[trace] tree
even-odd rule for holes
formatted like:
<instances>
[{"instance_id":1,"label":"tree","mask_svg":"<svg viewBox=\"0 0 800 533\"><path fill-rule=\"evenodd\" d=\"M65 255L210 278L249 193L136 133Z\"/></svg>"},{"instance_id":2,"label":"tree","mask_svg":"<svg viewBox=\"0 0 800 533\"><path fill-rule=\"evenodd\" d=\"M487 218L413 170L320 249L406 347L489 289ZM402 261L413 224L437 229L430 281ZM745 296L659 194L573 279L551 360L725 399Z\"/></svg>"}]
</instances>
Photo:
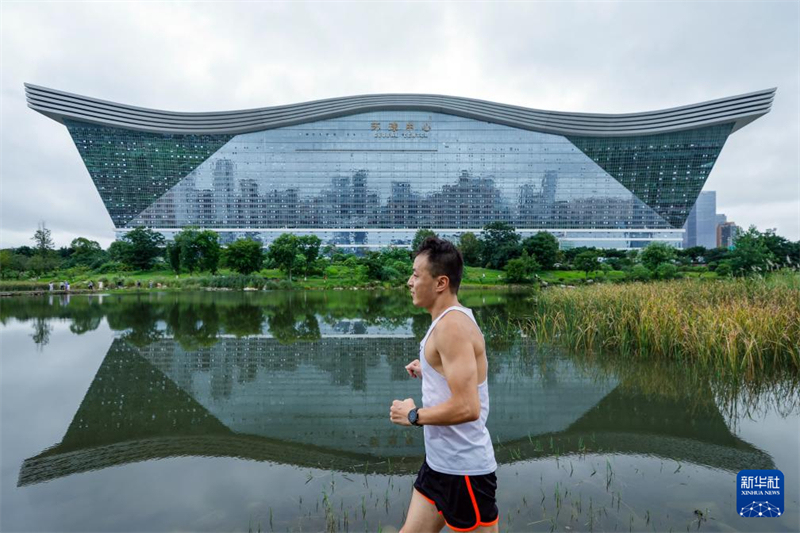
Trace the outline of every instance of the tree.
<instances>
[{"instance_id":1,"label":"tree","mask_svg":"<svg viewBox=\"0 0 800 533\"><path fill-rule=\"evenodd\" d=\"M111 260L118 262L124 262L124 259L128 256L129 252L130 244L126 241L118 240L111 243L107 251Z\"/></svg>"},{"instance_id":2,"label":"tree","mask_svg":"<svg viewBox=\"0 0 800 533\"><path fill-rule=\"evenodd\" d=\"M82 237L79 237L72 240L70 247L73 250L71 254L84 255L90 255L101 251L102 249L99 243Z\"/></svg>"},{"instance_id":3,"label":"tree","mask_svg":"<svg viewBox=\"0 0 800 533\"><path fill-rule=\"evenodd\" d=\"M412 241L411 248L412 252L416 252L423 241L428 237L437 237L436 233L429 229L422 228L424 229L418 229Z\"/></svg>"},{"instance_id":4,"label":"tree","mask_svg":"<svg viewBox=\"0 0 800 533\"><path fill-rule=\"evenodd\" d=\"M573 263L576 257L581 253L589 251L595 253L596 257L601 255L601 250L599 250L595 247L588 247L582 246L580 247L570 248L562 251L565 260L569 263ZM635 258L638 253L635 249L630 251Z\"/></svg>"},{"instance_id":5,"label":"tree","mask_svg":"<svg viewBox=\"0 0 800 533\"><path fill-rule=\"evenodd\" d=\"M181 270L181 264L180 260L181 248L180 243L176 242L172 242L166 244L165 256L169 264L172 269L176 274L180 274Z\"/></svg>"},{"instance_id":6,"label":"tree","mask_svg":"<svg viewBox=\"0 0 800 533\"><path fill-rule=\"evenodd\" d=\"M156 259L161 256L165 240L162 234L141 226L128 231L121 240L129 245L120 247L119 251L122 262L138 270L149 270L153 265Z\"/></svg>"},{"instance_id":7,"label":"tree","mask_svg":"<svg viewBox=\"0 0 800 533\"><path fill-rule=\"evenodd\" d=\"M708 258L708 249L702 246L694 246L681 251L677 251L678 254L688 258L693 262L702 262L701 259L705 262Z\"/></svg>"},{"instance_id":8,"label":"tree","mask_svg":"<svg viewBox=\"0 0 800 533\"><path fill-rule=\"evenodd\" d=\"M574 268L585 273L585 278L588 278L588 273L597 270L599 264L597 252L593 251L584 251L577 255L574 261Z\"/></svg>"},{"instance_id":9,"label":"tree","mask_svg":"<svg viewBox=\"0 0 800 533\"><path fill-rule=\"evenodd\" d=\"M481 237L483 252L483 262L489 268L498 269L502 269L509 260L521 256L521 250L519 244L520 236L515 231L514 227L507 223L501 221L497 221L486 225L483 229Z\"/></svg>"},{"instance_id":10,"label":"tree","mask_svg":"<svg viewBox=\"0 0 800 533\"><path fill-rule=\"evenodd\" d=\"M34 249L30 247L25 245L26 246L21 246L14 249L14 253L20 255L30 258L31 256L32 258L35 253Z\"/></svg>"},{"instance_id":11,"label":"tree","mask_svg":"<svg viewBox=\"0 0 800 533\"><path fill-rule=\"evenodd\" d=\"M59 261L57 254L54 253L54 244L51 235L51 231L47 229L44 222L41 222L32 239L35 244L33 254L27 264L30 269L39 274L52 270L57 267Z\"/></svg>"},{"instance_id":12,"label":"tree","mask_svg":"<svg viewBox=\"0 0 800 533\"><path fill-rule=\"evenodd\" d=\"M302 270L306 276L309 270L316 261L319 255L319 251L321 244L320 238L315 235L306 235L297 238L298 252L303 256L304 260L302 263L298 264L298 268L302 269Z\"/></svg>"},{"instance_id":13,"label":"tree","mask_svg":"<svg viewBox=\"0 0 800 533\"><path fill-rule=\"evenodd\" d=\"M239 239L228 245L224 252L225 260L228 267L239 273L246 275L261 269L264 258L263 248L260 242L249 239Z\"/></svg>"},{"instance_id":14,"label":"tree","mask_svg":"<svg viewBox=\"0 0 800 533\"><path fill-rule=\"evenodd\" d=\"M197 232L196 237L195 246L198 253L198 266L201 271L208 271L215 275L218 269L221 254L221 246L219 242L219 237L216 232L209 230Z\"/></svg>"},{"instance_id":15,"label":"tree","mask_svg":"<svg viewBox=\"0 0 800 533\"><path fill-rule=\"evenodd\" d=\"M767 246L767 242L763 235L759 233L755 226L751 226L747 231L738 235L734 242L734 248L728 255L733 273L735 276L747 276L759 273L766 272L770 267L770 263L774 264L775 260L774 256Z\"/></svg>"},{"instance_id":16,"label":"tree","mask_svg":"<svg viewBox=\"0 0 800 533\"><path fill-rule=\"evenodd\" d=\"M480 266L480 262L482 253L482 246L481 242L473 232L465 232L460 238L458 247L462 255L465 266Z\"/></svg>"},{"instance_id":17,"label":"tree","mask_svg":"<svg viewBox=\"0 0 800 533\"><path fill-rule=\"evenodd\" d=\"M174 249L170 249L170 263L176 272L186 271L192 273L199 269L199 258L200 254L197 248L197 229L192 227L186 227L174 236ZM174 260L177 256L177 261ZM177 270L175 267L177 263Z\"/></svg>"},{"instance_id":18,"label":"tree","mask_svg":"<svg viewBox=\"0 0 800 533\"><path fill-rule=\"evenodd\" d=\"M221 307L221 321L226 333L233 334L238 338L263 333L264 309L260 306L245 303L231 307ZM235 242L241 241L256 242L249 239L241 239ZM259 249L261 249L261 244L257 242ZM227 249L226 250L230 249L230 245Z\"/></svg>"},{"instance_id":19,"label":"tree","mask_svg":"<svg viewBox=\"0 0 800 533\"><path fill-rule=\"evenodd\" d=\"M331 263L335 264L338 263L342 263L347 260L350 255L345 253L339 248L335 245L328 244L323 248L322 253L326 256L330 258Z\"/></svg>"},{"instance_id":20,"label":"tree","mask_svg":"<svg viewBox=\"0 0 800 533\"><path fill-rule=\"evenodd\" d=\"M307 259L305 255L301 253L296 253L295 258L292 268L295 271L301 270L304 272L306 271Z\"/></svg>"},{"instance_id":21,"label":"tree","mask_svg":"<svg viewBox=\"0 0 800 533\"><path fill-rule=\"evenodd\" d=\"M365 266L368 279L372 279L374 280L381 279L381 271L383 267L383 261L380 252L368 251L360 258L359 262L353 261L357 264L359 263ZM352 269L356 265L347 265Z\"/></svg>"},{"instance_id":22,"label":"tree","mask_svg":"<svg viewBox=\"0 0 800 533\"><path fill-rule=\"evenodd\" d=\"M42 257L47 257L54 248L54 243L51 237L51 231L47 229L44 222L41 222L38 229L36 230L32 239L35 243L36 254Z\"/></svg>"},{"instance_id":23,"label":"tree","mask_svg":"<svg viewBox=\"0 0 800 533\"><path fill-rule=\"evenodd\" d=\"M549 232L540 231L533 236L529 237L522 242L522 248L541 265L541 268L545 270L551 270L558 259L559 251L559 243L557 238Z\"/></svg>"},{"instance_id":24,"label":"tree","mask_svg":"<svg viewBox=\"0 0 800 533\"><path fill-rule=\"evenodd\" d=\"M714 261L720 261L726 259L728 255L730 250L726 248L721 247L717 248L706 249L704 257L707 263Z\"/></svg>"},{"instance_id":25,"label":"tree","mask_svg":"<svg viewBox=\"0 0 800 533\"><path fill-rule=\"evenodd\" d=\"M710 270L714 270L721 262L729 259L730 255L730 250L721 247L719 248L708 249L705 256L706 264Z\"/></svg>"},{"instance_id":26,"label":"tree","mask_svg":"<svg viewBox=\"0 0 800 533\"><path fill-rule=\"evenodd\" d=\"M289 280L292 280L292 272L296 269L299 250L298 238L294 235L289 233L284 233L272 242L267 253L268 257L277 265L279 269L287 273Z\"/></svg>"},{"instance_id":27,"label":"tree","mask_svg":"<svg viewBox=\"0 0 800 533\"><path fill-rule=\"evenodd\" d=\"M367 252L362 256L358 262L365 268L368 279L376 280L389 281L397 280L403 277L408 277L412 270L412 264L409 250L402 248L391 248L385 249L380 252Z\"/></svg>"},{"instance_id":28,"label":"tree","mask_svg":"<svg viewBox=\"0 0 800 533\"><path fill-rule=\"evenodd\" d=\"M72 240L70 247L71 251L70 260L73 264L89 266L93 264L102 262L104 253L99 243L82 237L79 237Z\"/></svg>"},{"instance_id":29,"label":"tree","mask_svg":"<svg viewBox=\"0 0 800 533\"><path fill-rule=\"evenodd\" d=\"M600 271L602 272L603 278L604 280L608 280L609 273L613 270L612 266L607 262L609 261L605 261L600 263Z\"/></svg>"},{"instance_id":30,"label":"tree","mask_svg":"<svg viewBox=\"0 0 800 533\"><path fill-rule=\"evenodd\" d=\"M800 246L794 244L783 237L777 235L775 229L768 229L760 236L767 248L774 258L775 262L780 266L788 266L795 262L796 265L798 258L798 250Z\"/></svg>"},{"instance_id":31,"label":"tree","mask_svg":"<svg viewBox=\"0 0 800 533\"><path fill-rule=\"evenodd\" d=\"M663 242L656 241L651 243L641 252L641 261L649 270L654 271L657 269L660 264L671 261L675 256L675 248Z\"/></svg>"},{"instance_id":32,"label":"tree","mask_svg":"<svg viewBox=\"0 0 800 533\"><path fill-rule=\"evenodd\" d=\"M22 272L28 270L31 258L25 255L17 253L14 251L9 249L0 250L0 277L3 279L17 279Z\"/></svg>"},{"instance_id":33,"label":"tree","mask_svg":"<svg viewBox=\"0 0 800 533\"><path fill-rule=\"evenodd\" d=\"M14 266L14 253L10 250L4 249L0 251L0 279L9 279L10 275L10 272L15 271Z\"/></svg>"},{"instance_id":34,"label":"tree","mask_svg":"<svg viewBox=\"0 0 800 533\"><path fill-rule=\"evenodd\" d=\"M70 257L74 251L71 247L65 247L61 246L56 252L56 256L61 260L65 260L69 258L71 258Z\"/></svg>"},{"instance_id":35,"label":"tree","mask_svg":"<svg viewBox=\"0 0 800 533\"><path fill-rule=\"evenodd\" d=\"M221 256L221 248L218 234L210 230L199 231L192 227L188 227L175 235L173 242L166 250L167 261L175 272L187 271L191 273L198 271L208 271L216 274Z\"/></svg>"}]
</instances>

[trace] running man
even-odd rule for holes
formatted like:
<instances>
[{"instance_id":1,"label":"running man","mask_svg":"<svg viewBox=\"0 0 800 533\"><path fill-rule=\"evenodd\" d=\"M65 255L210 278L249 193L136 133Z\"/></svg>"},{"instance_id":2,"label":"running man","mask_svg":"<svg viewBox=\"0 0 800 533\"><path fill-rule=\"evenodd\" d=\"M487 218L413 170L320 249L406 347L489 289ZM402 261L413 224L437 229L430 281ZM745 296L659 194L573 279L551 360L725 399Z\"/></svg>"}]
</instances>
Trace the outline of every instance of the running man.
<instances>
[{"instance_id":1,"label":"running man","mask_svg":"<svg viewBox=\"0 0 800 533\"><path fill-rule=\"evenodd\" d=\"M499 516L495 498L496 484L496 464L491 438L485 426L489 411L488 383L487 379L488 363L483 336L470 309L460 306L457 295L462 276L463 258L453 243L434 237L427 237L416 252L412 274L408 282L414 305L428 310L434 320L420 345L420 357L405 367L410 376L422 378L422 407L417 408L413 399L395 400L390 409L390 419L394 424L423 426L426 457L415 481L407 517L400 533L420 533L439 532L445 525L454 531L497 532Z\"/></svg>"}]
</instances>

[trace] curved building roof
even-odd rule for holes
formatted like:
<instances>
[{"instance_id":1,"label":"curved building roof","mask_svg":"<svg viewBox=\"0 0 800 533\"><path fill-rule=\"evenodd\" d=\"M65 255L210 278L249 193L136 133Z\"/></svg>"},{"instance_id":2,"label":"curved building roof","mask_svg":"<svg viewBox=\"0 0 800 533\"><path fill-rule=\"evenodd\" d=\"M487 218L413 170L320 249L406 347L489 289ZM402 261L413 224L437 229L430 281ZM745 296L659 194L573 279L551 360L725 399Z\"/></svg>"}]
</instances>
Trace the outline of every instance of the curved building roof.
<instances>
[{"instance_id":1,"label":"curved building roof","mask_svg":"<svg viewBox=\"0 0 800 533\"><path fill-rule=\"evenodd\" d=\"M79 95L26 83L25 88L29 107L59 122L69 119L103 125L157 133L180 134L238 134L271 129L368 112L391 110L413 110L449 114L529 130L556 134L606 137L658 134L733 122L735 131L769 111L776 92L775 88L662 110L622 114L596 114L547 111L460 97L424 94L381 94L341 97L295 104L236 111L196 113L172 112L132 106Z\"/></svg>"}]
</instances>

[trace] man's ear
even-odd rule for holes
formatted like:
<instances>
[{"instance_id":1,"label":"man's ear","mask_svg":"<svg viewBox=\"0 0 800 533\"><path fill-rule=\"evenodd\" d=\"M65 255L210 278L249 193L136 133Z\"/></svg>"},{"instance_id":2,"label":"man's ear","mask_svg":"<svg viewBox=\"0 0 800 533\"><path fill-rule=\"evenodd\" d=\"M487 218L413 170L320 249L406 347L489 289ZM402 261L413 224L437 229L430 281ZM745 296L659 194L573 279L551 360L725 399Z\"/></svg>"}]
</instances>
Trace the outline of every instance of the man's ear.
<instances>
[{"instance_id":1,"label":"man's ear","mask_svg":"<svg viewBox=\"0 0 800 533\"><path fill-rule=\"evenodd\" d=\"M439 292L443 292L449 289L449 279L446 275L437 277L436 291Z\"/></svg>"}]
</instances>

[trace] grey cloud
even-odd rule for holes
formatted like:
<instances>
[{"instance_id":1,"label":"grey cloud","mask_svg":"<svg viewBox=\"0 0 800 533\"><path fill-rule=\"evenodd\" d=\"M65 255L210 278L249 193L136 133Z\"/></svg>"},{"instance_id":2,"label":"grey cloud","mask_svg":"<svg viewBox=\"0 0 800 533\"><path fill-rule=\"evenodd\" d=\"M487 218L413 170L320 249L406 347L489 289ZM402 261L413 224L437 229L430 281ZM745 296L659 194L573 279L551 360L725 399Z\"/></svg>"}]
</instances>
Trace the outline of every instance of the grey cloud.
<instances>
[{"instance_id":1,"label":"grey cloud","mask_svg":"<svg viewBox=\"0 0 800 533\"><path fill-rule=\"evenodd\" d=\"M346 95L383 92L419 92L458 95L543 109L607 113L635 112L676 106L777 86L778 93L771 113L731 136L705 188L718 192L718 209L745 226L774 227L787 238L800 240L800 180L798 115L800 6L796 3L508 3L506 4L333 3L329 4L44 3L3 4L2 61L2 185L0 246L27 244L39 220L47 220L60 246L79 234L110 243L114 228L64 128L24 107L23 81L133 105L180 111L212 111L261 107Z\"/></svg>"}]
</instances>

